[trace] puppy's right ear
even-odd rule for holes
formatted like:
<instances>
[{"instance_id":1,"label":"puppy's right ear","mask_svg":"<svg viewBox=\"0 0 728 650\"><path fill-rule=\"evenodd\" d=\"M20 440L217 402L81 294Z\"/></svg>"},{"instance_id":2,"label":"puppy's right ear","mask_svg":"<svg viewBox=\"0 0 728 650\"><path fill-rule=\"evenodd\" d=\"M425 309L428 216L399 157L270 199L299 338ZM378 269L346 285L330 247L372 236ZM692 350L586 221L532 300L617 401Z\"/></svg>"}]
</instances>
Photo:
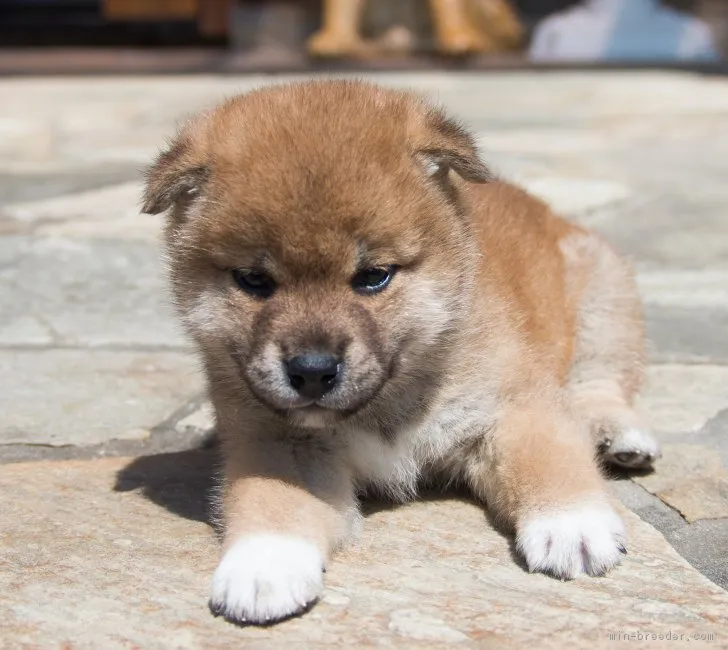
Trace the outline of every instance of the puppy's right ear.
<instances>
[{"instance_id":1,"label":"puppy's right ear","mask_svg":"<svg viewBox=\"0 0 728 650\"><path fill-rule=\"evenodd\" d=\"M209 171L207 167L195 151L191 129L183 130L166 150L159 154L156 160L146 171L146 181L143 197L142 212L148 214L157 214L165 211L171 207L193 198L201 193L208 179Z\"/></svg>"},{"instance_id":2,"label":"puppy's right ear","mask_svg":"<svg viewBox=\"0 0 728 650\"><path fill-rule=\"evenodd\" d=\"M490 171L480 158L474 138L464 127L455 120L448 117L439 109L431 109L426 116L427 134L426 140L420 144L417 156L423 165L427 175L434 178L445 179L449 171L453 171L464 180L473 183L486 183L493 180L493 176Z\"/></svg>"}]
</instances>

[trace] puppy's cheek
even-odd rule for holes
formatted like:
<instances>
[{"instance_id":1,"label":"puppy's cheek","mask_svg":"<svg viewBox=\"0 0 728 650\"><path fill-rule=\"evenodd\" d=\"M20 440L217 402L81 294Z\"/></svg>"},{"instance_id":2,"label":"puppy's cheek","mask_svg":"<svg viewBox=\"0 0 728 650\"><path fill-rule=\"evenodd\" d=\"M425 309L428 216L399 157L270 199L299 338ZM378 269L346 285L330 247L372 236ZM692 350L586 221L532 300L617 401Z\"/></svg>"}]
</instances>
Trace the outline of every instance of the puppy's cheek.
<instances>
[{"instance_id":1,"label":"puppy's cheek","mask_svg":"<svg viewBox=\"0 0 728 650\"><path fill-rule=\"evenodd\" d=\"M256 395L265 401L278 408L289 408L295 405L298 398L296 391L292 388L290 381L286 374L278 346L273 343L268 342L246 362L241 364L240 369L245 379Z\"/></svg>"},{"instance_id":2,"label":"puppy's cheek","mask_svg":"<svg viewBox=\"0 0 728 650\"><path fill-rule=\"evenodd\" d=\"M219 338L226 335L232 327L232 320L229 315L230 309L226 297L215 290L209 290L199 293L194 297L177 300L183 325L187 331L197 339Z\"/></svg>"},{"instance_id":3,"label":"puppy's cheek","mask_svg":"<svg viewBox=\"0 0 728 650\"><path fill-rule=\"evenodd\" d=\"M408 303L405 310L408 316L407 321L400 321L402 328L410 330L410 338L414 339L416 343L426 346L436 343L442 333L449 329L457 317L457 287L450 283L440 282L425 278L420 278L412 283L407 292L407 299Z\"/></svg>"},{"instance_id":4,"label":"puppy's cheek","mask_svg":"<svg viewBox=\"0 0 728 650\"><path fill-rule=\"evenodd\" d=\"M336 390L332 392L332 397L343 404L345 402L357 402L365 400L375 392L386 379L386 370L376 352L369 349L362 341L353 341L347 350L343 380Z\"/></svg>"}]
</instances>

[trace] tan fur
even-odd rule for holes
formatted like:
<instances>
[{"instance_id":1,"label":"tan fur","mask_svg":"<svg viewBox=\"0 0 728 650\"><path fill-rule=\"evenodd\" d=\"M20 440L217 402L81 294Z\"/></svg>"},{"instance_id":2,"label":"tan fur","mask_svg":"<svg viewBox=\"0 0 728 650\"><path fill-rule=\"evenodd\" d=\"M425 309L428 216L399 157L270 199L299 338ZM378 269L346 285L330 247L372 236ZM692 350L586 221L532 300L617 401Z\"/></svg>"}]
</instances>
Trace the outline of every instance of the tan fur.
<instances>
[{"instance_id":1,"label":"tan fur","mask_svg":"<svg viewBox=\"0 0 728 650\"><path fill-rule=\"evenodd\" d=\"M360 524L355 492L371 489L399 499L411 498L422 478L465 483L516 536L531 568L573 577L584 553L582 570L598 574L612 566L621 543L618 519L610 510L594 453L638 422L631 405L642 378L643 334L639 305L630 269L600 238L555 216L546 205L516 187L491 179L466 131L417 96L354 82L320 82L271 87L234 99L191 122L150 170L144 210L169 211L166 240L172 286L183 322L201 349L225 455L224 516L227 548L261 533L311 541L326 561ZM240 574L220 565L212 605L231 619L260 622L294 613L321 588L309 577L254 574L239 559ZM344 358L344 377L318 410L298 408L281 368L286 358L312 348L334 350ZM388 288L376 295L358 296L348 283L359 269L392 264L402 267ZM277 291L269 298L250 297L232 282L230 269L260 269L276 279ZM550 525L575 528L577 550L564 546L562 556L549 555L550 545L567 545ZM272 599L236 591L248 579ZM592 522L608 521L598 540L589 540Z\"/></svg>"}]
</instances>

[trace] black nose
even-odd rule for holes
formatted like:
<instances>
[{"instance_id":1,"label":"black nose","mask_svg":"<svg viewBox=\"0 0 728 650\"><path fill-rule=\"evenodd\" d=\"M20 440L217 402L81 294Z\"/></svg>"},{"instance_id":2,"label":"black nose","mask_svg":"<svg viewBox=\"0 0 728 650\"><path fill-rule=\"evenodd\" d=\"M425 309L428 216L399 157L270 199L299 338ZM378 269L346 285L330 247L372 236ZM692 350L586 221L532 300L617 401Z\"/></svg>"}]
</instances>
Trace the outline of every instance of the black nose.
<instances>
[{"instance_id":1,"label":"black nose","mask_svg":"<svg viewBox=\"0 0 728 650\"><path fill-rule=\"evenodd\" d=\"M336 383L340 365L338 359L332 355L317 353L297 355L290 359L287 364L288 377L293 388L304 397L311 399L318 399L333 388Z\"/></svg>"}]
</instances>

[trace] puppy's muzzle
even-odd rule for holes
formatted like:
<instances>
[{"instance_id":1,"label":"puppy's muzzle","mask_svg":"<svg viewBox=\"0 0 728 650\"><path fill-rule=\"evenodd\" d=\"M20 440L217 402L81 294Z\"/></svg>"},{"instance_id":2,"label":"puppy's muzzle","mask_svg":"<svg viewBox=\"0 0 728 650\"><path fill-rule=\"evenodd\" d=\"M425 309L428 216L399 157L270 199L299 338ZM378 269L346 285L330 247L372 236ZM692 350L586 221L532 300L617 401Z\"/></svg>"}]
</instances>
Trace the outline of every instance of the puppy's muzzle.
<instances>
[{"instance_id":1,"label":"puppy's muzzle","mask_svg":"<svg viewBox=\"0 0 728 650\"><path fill-rule=\"evenodd\" d=\"M341 375L342 364L339 358L331 354L319 353L305 353L293 357L285 362L286 370L290 384L298 394L308 399L317 400L321 398L335 387Z\"/></svg>"}]
</instances>

